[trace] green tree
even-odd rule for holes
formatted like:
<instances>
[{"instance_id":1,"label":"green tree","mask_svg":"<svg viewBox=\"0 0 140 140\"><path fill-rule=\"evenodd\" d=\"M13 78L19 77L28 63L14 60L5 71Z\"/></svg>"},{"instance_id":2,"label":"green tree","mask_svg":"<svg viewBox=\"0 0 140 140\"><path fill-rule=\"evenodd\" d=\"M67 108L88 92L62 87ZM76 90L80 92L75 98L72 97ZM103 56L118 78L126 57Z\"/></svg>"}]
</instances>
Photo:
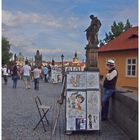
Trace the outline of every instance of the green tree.
<instances>
[{"instance_id":1,"label":"green tree","mask_svg":"<svg viewBox=\"0 0 140 140\"><path fill-rule=\"evenodd\" d=\"M2 64L9 64L9 61L12 56L12 53L10 51L10 46L11 46L7 38L3 37L2 38Z\"/></svg>"},{"instance_id":2,"label":"green tree","mask_svg":"<svg viewBox=\"0 0 140 140\"><path fill-rule=\"evenodd\" d=\"M125 31L126 31L133 26L131 24L128 18L125 26Z\"/></svg>"},{"instance_id":3,"label":"green tree","mask_svg":"<svg viewBox=\"0 0 140 140\"><path fill-rule=\"evenodd\" d=\"M120 35L122 32L126 31L130 28L132 27L132 26L129 20L127 18L126 24L122 23L124 22L118 22L117 24L115 20L113 23L113 25L111 25L111 31L110 31L107 33L105 33L105 38L101 41L99 42L103 43L99 45L102 47L104 42L104 44L105 44L109 42Z\"/></svg>"},{"instance_id":4,"label":"green tree","mask_svg":"<svg viewBox=\"0 0 140 140\"><path fill-rule=\"evenodd\" d=\"M117 25L115 21L114 20L113 26L112 24L111 29L113 37L114 38L120 35L124 30L124 24L121 22L120 21ZM110 32L109 31L109 33L110 33ZM112 40L112 39L111 38L111 40Z\"/></svg>"}]
</instances>

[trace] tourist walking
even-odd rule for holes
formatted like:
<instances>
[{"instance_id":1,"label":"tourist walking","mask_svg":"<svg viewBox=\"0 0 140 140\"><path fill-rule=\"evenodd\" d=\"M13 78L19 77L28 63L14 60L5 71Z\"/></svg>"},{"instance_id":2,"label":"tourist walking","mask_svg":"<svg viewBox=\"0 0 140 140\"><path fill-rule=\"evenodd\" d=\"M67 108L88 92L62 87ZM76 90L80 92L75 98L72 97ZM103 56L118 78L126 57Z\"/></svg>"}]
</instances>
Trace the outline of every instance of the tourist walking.
<instances>
[{"instance_id":1,"label":"tourist walking","mask_svg":"<svg viewBox=\"0 0 140 140\"><path fill-rule=\"evenodd\" d=\"M48 69L46 65L45 65L43 69L44 75L44 81L47 82L48 82Z\"/></svg>"},{"instance_id":2,"label":"tourist walking","mask_svg":"<svg viewBox=\"0 0 140 140\"><path fill-rule=\"evenodd\" d=\"M4 84L7 85L8 79L8 72L7 65L5 64L2 69L2 73L4 81Z\"/></svg>"},{"instance_id":3,"label":"tourist walking","mask_svg":"<svg viewBox=\"0 0 140 140\"><path fill-rule=\"evenodd\" d=\"M101 117L102 121L108 120L109 103L110 97L115 93L115 89L118 75L117 69L116 71L115 66L115 61L110 59L110 60L107 61L107 66L106 64L107 68L107 73L105 77L105 79L103 83L103 89L104 87L103 91L102 104L102 108Z\"/></svg>"},{"instance_id":4,"label":"tourist walking","mask_svg":"<svg viewBox=\"0 0 140 140\"><path fill-rule=\"evenodd\" d=\"M39 66L35 66L34 71L33 69L34 82L34 88L35 90L39 90L39 83L41 71L38 67Z\"/></svg>"},{"instance_id":5,"label":"tourist walking","mask_svg":"<svg viewBox=\"0 0 140 140\"><path fill-rule=\"evenodd\" d=\"M52 66L48 65L48 81L51 81L51 67Z\"/></svg>"},{"instance_id":6,"label":"tourist walking","mask_svg":"<svg viewBox=\"0 0 140 140\"><path fill-rule=\"evenodd\" d=\"M17 66L16 62L15 64L12 71L12 76L13 84L13 88L16 88L17 86L17 82L20 77L20 73L17 67Z\"/></svg>"},{"instance_id":7,"label":"tourist walking","mask_svg":"<svg viewBox=\"0 0 140 140\"><path fill-rule=\"evenodd\" d=\"M23 78L26 89L30 89L31 87L31 77L30 76L31 72L31 68L28 64L28 61L25 61L25 65L23 67Z\"/></svg>"}]
</instances>

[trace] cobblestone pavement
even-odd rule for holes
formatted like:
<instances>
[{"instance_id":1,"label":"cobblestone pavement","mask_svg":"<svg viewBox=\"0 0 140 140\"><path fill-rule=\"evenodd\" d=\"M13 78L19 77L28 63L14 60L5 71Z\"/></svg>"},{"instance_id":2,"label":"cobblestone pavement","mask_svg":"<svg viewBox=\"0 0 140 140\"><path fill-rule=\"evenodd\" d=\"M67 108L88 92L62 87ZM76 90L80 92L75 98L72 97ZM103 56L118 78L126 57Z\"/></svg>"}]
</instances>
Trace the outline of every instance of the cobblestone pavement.
<instances>
[{"instance_id":1,"label":"cobblestone pavement","mask_svg":"<svg viewBox=\"0 0 140 140\"><path fill-rule=\"evenodd\" d=\"M57 114L58 107L57 100L60 94L61 86L61 84L44 83L42 80L40 83L40 90L36 92L33 88L29 89L25 89L24 85L22 80L19 80L17 89L13 89L12 86L12 82L10 78L7 85L3 85L2 83L2 140L129 140L129 137L111 121L105 122L101 122L101 135L99 136L97 132L76 132L71 135L66 135L65 132L65 105L63 104L61 109L61 113L57 124L56 130L54 135L52 137L52 132L55 121ZM41 98L42 102L52 106L52 107L47 116L50 124L49 127L46 123L47 132L44 132L44 131L41 123L38 127L34 132L33 130L39 119L39 114L38 114L34 99L37 95Z\"/></svg>"}]
</instances>

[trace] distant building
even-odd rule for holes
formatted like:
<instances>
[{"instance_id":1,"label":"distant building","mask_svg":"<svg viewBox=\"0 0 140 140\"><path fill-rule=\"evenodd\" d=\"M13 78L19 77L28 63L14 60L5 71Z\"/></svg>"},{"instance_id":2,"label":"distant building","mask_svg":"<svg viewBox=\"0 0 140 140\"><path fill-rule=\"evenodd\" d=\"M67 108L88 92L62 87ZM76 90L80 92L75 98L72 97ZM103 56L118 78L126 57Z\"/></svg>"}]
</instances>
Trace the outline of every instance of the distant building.
<instances>
[{"instance_id":1,"label":"distant building","mask_svg":"<svg viewBox=\"0 0 140 140\"><path fill-rule=\"evenodd\" d=\"M106 68L105 70L107 60L110 59L114 59L116 64L117 69L119 74L117 84L118 87L125 87L129 88L138 89L138 27L133 27L120 34L118 37L111 41L107 44L100 48L99 47L98 62L98 66L101 75L105 75L106 73Z\"/></svg>"},{"instance_id":2,"label":"distant building","mask_svg":"<svg viewBox=\"0 0 140 140\"><path fill-rule=\"evenodd\" d=\"M16 57L16 61L18 65L23 66L25 64L24 60L25 62L23 54L20 52L19 53Z\"/></svg>"},{"instance_id":3,"label":"distant building","mask_svg":"<svg viewBox=\"0 0 140 140\"><path fill-rule=\"evenodd\" d=\"M79 62L77 54L77 52L75 52L74 57L72 61L68 61L64 60L63 62L63 66L65 71L84 71L85 66L85 62L84 61L80 62ZM55 66L62 68L62 62L60 61L61 62L55 61ZM43 65L47 64L51 66L52 66L52 62L50 61L43 61Z\"/></svg>"},{"instance_id":4,"label":"distant building","mask_svg":"<svg viewBox=\"0 0 140 140\"><path fill-rule=\"evenodd\" d=\"M73 64L78 64L79 62L77 55L77 52L75 52L73 60Z\"/></svg>"},{"instance_id":5,"label":"distant building","mask_svg":"<svg viewBox=\"0 0 140 140\"><path fill-rule=\"evenodd\" d=\"M65 66L65 71L84 71L85 64L84 63L80 63L78 59L77 52L75 52L74 57L72 62L70 62L63 66Z\"/></svg>"}]
</instances>

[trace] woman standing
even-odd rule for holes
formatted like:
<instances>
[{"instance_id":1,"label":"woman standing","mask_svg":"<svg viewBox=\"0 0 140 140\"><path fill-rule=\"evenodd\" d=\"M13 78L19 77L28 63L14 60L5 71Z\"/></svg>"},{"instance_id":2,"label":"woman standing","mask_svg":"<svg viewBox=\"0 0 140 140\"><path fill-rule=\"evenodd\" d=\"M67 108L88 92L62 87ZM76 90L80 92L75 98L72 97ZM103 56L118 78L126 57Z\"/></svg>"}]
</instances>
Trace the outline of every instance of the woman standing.
<instances>
[{"instance_id":1,"label":"woman standing","mask_svg":"<svg viewBox=\"0 0 140 140\"><path fill-rule=\"evenodd\" d=\"M38 67L37 65L36 65L33 71L34 77L34 88L35 90L39 90L39 83L41 71Z\"/></svg>"},{"instance_id":2,"label":"woman standing","mask_svg":"<svg viewBox=\"0 0 140 140\"><path fill-rule=\"evenodd\" d=\"M19 77L19 73L16 63L13 68L12 81L13 79L13 88L16 88L17 86L17 81Z\"/></svg>"}]
</instances>

